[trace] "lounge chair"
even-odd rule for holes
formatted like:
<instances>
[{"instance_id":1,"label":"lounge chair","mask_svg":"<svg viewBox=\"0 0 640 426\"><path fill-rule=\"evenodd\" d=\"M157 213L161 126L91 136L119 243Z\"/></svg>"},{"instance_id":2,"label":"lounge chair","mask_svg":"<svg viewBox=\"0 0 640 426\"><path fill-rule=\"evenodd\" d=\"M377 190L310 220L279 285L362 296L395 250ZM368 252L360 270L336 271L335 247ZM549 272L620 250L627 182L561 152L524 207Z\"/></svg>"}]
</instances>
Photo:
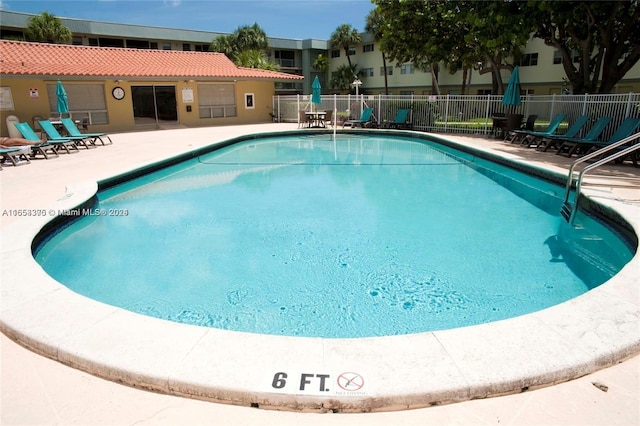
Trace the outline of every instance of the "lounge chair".
<instances>
[{"instance_id":1,"label":"lounge chair","mask_svg":"<svg viewBox=\"0 0 640 426\"><path fill-rule=\"evenodd\" d=\"M403 129L411 129L412 125L409 121L409 115L410 109L399 109L396 113L395 119L391 122L384 122L382 126L388 128Z\"/></svg>"},{"instance_id":2,"label":"lounge chair","mask_svg":"<svg viewBox=\"0 0 640 426\"><path fill-rule=\"evenodd\" d=\"M70 137L64 137L60 134L52 123L48 120L39 120L38 123L42 129L47 135L49 141L68 140L72 140L76 146L83 146L87 149L90 149L89 144L87 140L82 136L78 137L68 136Z\"/></svg>"},{"instance_id":3,"label":"lounge chair","mask_svg":"<svg viewBox=\"0 0 640 426\"><path fill-rule=\"evenodd\" d=\"M607 142L596 141L583 143L577 150L584 152L585 154L593 152L606 147L612 144L620 141L632 135L640 125L640 118L627 117L621 124ZM615 149L623 150L627 148L631 145L625 144ZM632 156L631 158L635 166L637 167L637 158ZM620 159L621 163L624 159Z\"/></svg>"},{"instance_id":4,"label":"lounge chair","mask_svg":"<svg viewBox=\"0 0 640 426\"><path fill-rule=\"evenodd\" d=\"M72 119L68 118L62 118L61 121L66 130L70 136L75 137L82 137L87 138L92 140L89 142L95 145L98 140L105 146L105 142L103 138L105 138L108 140L109 144L113 143L108 134L104 133L81 133Z\"/></svg>"},{"instance_id":5,"label":"lounge chair","mask_svg":"<svg viewBox=\"0 0 640 426\"><path fill-rule=\"evenodd\" d=\"M557 114L550 122L548 126L542 131L534 131L533 128L529 129L521 130L513 130L511 133L511 137L510 142L513 143L518 142L524 145L530 146L531 142L535 141L537 139L548 135L552 135L556 131L560 124L565 118L565 114Z\"/></svg>"},{"instance_id":6,"label":"lounge chair","mask_svg":"<svg viewBox=\"0 0 640 426\"><path fill-rule=\"evenodd\" d=\"M373 108L367 107L363 109L361 116L359 120L348 120L343 123L343 128L347 125L354 127L358 126L363 127L368 126L372 120L373 112Z\"/></svg>"},{"instance_id":7,"label":"lounge chair","mask_svg":"<svg viewBox=\"0 0 640 426\"><path fill-rule=\"evenodd\" d=\"M595 142L603 132L610 122L612 117L600 117L586 135L582 138L567 138L565 137L561 138L556 153L558 155L565 155L570 158L575 153L577 153L581 146L591 146L586 143Z\"/></svg>"},{"instance_id":8,"label":"lounge chair","mask_svg":"<svg viewBox=\"0 0 640 426\"><path fill-rule=\"evenodd\" d=\"M6 161L10 162L13 166L17 166L21 160L26 160L26 163L22 163L25 164L30 163L29 157L25 151L25 147L10 147L8 148L0 148L0 155L2 159L0 163L4 163Z\"/></svg>"},{"instance_id":9,"label":"lounge chair","mask_svg":"<svg viewBox=\"0 0 640 426\"><path fill-rule=\"evenodd\" d=\"M582 132L591 120L591 117L587 115L582 115L568 128L565 134L559 135L548 135L539 139L537 143L536 149L540 151L547 151L553 148L557 149L564 139L569 138L569 139L576 138L579 133ZM605 117L603 122L605 127L608 122Z\"/></svg>"},{"instance_id":10,"label":"lounge chair","mask_svg":"<svg viewBox=\"0 0 640 426\"><path fill-rule=\"evenodd\" d=\"M63 149L68 153L75 152L79 152L78 148L72 140L66 139L54 141L42 140L35 132L28 123L25 122L21 123L16 123L15 126L24 138L33 142L41 142L40 144L32 145L31 148L33 157L41 153L45 159L49 158L47 153L57 156L59 155L59 151ZM70 145L75 151L68 150Z\"/></svg>"}]
</instances>

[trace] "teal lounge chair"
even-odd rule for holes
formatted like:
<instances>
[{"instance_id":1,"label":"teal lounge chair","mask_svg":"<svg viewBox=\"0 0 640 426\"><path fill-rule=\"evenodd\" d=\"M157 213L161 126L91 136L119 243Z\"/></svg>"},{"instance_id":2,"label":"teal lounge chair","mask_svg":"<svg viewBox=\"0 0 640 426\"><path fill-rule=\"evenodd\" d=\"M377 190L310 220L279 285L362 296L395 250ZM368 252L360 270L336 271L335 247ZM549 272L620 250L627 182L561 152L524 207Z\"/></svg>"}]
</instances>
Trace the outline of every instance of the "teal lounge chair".
<instances>
[{"instance_id":1,"label":"teal lounge chair","mask_svg":"<svg viewBox=\"0 0 640 426\"><path fill-rule=\"evenodd\" d=\"M640 118L634 118L630 117L625 119L606 143L598 141L585 143L577 149L586 153L591 153L627 138L633 134L640 126ZM630 144L624 144L615 149L622 150L628 148ZM637 165L635 161L633 165Z\"/></svg>"},{"instance_id":2,"label":"teal lounge chair","mask_svg":"<svg viewBox=\"0 0 640 426\"><path fill-rule=\"evenodd\" d=\"M47 135L49 141L67 140L71 140L75 143L76 147L83 146L88 149L90 148L87 140L82 136L78 137L68 136L70 137L64 137L60 134L52 123L48 120L41 120L37 122Z\"/></svg>"},{"instance_id":3,"label":"teal lounge chair","mask_svg":"<svg viewBox=\"0 0 640 426\"><path fill-rule=\"evenodd\" d=\"M570 158L575 152L576 154L582 142L584 144L596 141L611 121L611 117L600 117L586 135L582 138L569 138L563 137L556 152L557 155L565 155Z\"/></svg>"},{"instance_id":4,"label":"teal lounge chair","mask_svg":"<svg viewBox=\"0 0 640 426\"><path fill-rule=\"evenodd\" d=\"M22 163L25 164L30 163L30 160L28 156L25 152L25 149L20 147L11 147L7 148L0 148L0 155L2 159L1 163L8 162L12 164L13 166L17 166L21 160L26 160L26 163Z\"/></svg>"},{"instance_id":5,"label":"teal lounge chair","mask_svg":"<svg viewBox=\"0 0 640 426\"><path fill-rule=\"evenodd\" d=\"M372 120L373 108L367 107L363 111L359 120L348 120L343 123L343 127L350 125L354 127L358 126L363 127L367 126Z\"/></svg>"},{"instance_id":6,"label":"teal lounge chair","mask_svg":"<svg viewBox=\"0 0 640 426\"><path fill-rule=\"evenodd\" d=\"M404 129L411 129L412 125L409 121L409 117L410 109L399 109L396 114L395 119L391 122L386 122L382 125L387 128Z\"/></svg>"},{"instance_id":7,"label":"teal lounge chair","mask_svg":"<svg viewBox=\"0 0 640 426\"><path fill-rule=\"evenodd\" d=\"M81 133L72 119L68 118L64 118L60 120L70 136L77 137L82 137L92 139L91 143L95 145L98 140L105 146L105 142L103 138L106 138L110 144L114 143L106 133Z\"/></svg>"},{"instance_id":8,"label":"teal lounge chair","mask_svg":"<svg viewBox=\"0 0 640 426\"><path fill-rule=\"evenodd\" d=\"M512 143L519 142L524 145L530 146L531 143L537 139L546 136L554 134L561 123L565 119L566 115L564 114L557 114L550 122L546 129L542 131L524 130L513 130L511 133L511 137L510 142Z\"/></svg>"},{"instance_id":9,"label":"teal lounge chair","mask_svg":"<svg viewBox=\"0 0 640 426\"><path fill-rule=\"evenodd\" d=\"M591 119L591 117L587 115L581 115L569 128L564 135L551 135L541 138L538 142L536 149L540 151L547 151L553 148L557 150L564 139L569 139L576 138L579 133L583 131ZM606 116L603 121L604 125L608 124ZM597 123L593 126L596 127Z\"/></svg>"},{"instance_id":10,"label":"teal lounge chair","mask_svg":"<svg viewBox=\"0 0 640 426\"><path fill-rule=\"evenodd\" d=\"M49 158L48 153L57 156L60 150L64 149L67 153L71 153L69 146L73 147L74 151L72 152L78 152L78 148L72 140L66 139L54 141L42 140L35 132L28 123L24 122L25 123L16 123L15 126L24 138L33 142L41 142L40 144L32 145L32 154L34 157L40 153L45 159Z\"/></svg>"}]
</instances>

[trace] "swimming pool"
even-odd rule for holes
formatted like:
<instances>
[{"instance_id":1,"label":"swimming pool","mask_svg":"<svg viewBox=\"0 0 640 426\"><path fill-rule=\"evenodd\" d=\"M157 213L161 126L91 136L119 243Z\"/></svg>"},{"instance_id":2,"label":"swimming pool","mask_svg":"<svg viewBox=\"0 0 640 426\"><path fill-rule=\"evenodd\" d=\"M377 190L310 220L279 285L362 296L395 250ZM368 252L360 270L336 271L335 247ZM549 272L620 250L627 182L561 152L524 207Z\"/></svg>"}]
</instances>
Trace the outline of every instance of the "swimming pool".
<instances>
[{"instance_id":1,"label":"swimming pool","mask_svg":"<svg viewBox=\"0 0 640 426\"><path fill-rule=\"evenodd\" d=\"M116 382L167 393L248 406L313 411L361 412L398 410L519 392L580 377L640 353L638 333L638 255L609 281L582 295L544 310L502 321L433 332L374 338L346 339L300 338L237 332L181 324L140 315L83 297L54 281L36 264L32 256L34 237L50 225L50 218L24 218L2 232L3 265L13 265L0 271L2 279L1 331L24 346L73 367ZM118 141L146 142L152 160L163 150L156 147L160 137L172 142L178 134L200 146L212 142L221 145L271 134L252 135L256 128L233 127L218 129L191 129L181 131L118 135ZM493 140L484 146L461 138L402 132L414 137L432 140L463 150L472 162L488 158L517 169L562 180L562 170L549 166L526 162L517 155L492 150ZM119 150L124 144L118 143L111 149L100 153L103 162L114 164L113 171L99 183L101 188L204 153L210 149L193 148L185 154L140 164L133 160L121 165ZM637 206L600 191L587 191L589 198L606 219L628 226L636 236L640 227ZM49 207L56 211L88 206L99 185L76 179L63 197ZM368 130L348 133L373 134ZM69 176L83 176L74 172Z\"/></svg>"},{"instance_id":2,"label":"swimming pool","mask_svg":"<svg viewBox=\"0 0 640 426\"><path fill-rule=\"evenodd\" d=\"M479 160L469 161L462 153L419 139L384 136L348 135L305 135L267 138L235 144L97 193L98 202L86 211L107 213L86 215L60 230L36 250L36 259L51 276L78 293L124 309L172 321L237 331L305 337L348 338L396 335L448 329L500 320L540 310L575 297L611 278L633 257L632 248L596 220L583 220L579 232L559 218L562 188L531 176Z\"/></svg>"}]
</instances>

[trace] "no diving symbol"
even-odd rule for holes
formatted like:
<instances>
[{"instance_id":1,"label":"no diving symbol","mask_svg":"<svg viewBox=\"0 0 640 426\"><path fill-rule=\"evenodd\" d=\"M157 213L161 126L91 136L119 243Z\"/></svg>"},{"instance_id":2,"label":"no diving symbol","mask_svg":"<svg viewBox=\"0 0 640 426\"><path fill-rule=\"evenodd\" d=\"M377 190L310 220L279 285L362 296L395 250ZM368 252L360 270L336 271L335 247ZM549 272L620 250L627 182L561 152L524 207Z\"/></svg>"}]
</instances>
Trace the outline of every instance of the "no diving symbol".
<instances>
[{"instance_id":1,"label":"no diving symbol","mask_svg":"<svg viewBox=\"0 0 640 426\"><path fill-rule=\"evenodd\" d=\"M363 377L356 373L350 372L346 372L339 375L337 379L337 383L339 387L346 391L357 391L361 389L364 385L364 381Z\"/></svg>"}]
</instances>

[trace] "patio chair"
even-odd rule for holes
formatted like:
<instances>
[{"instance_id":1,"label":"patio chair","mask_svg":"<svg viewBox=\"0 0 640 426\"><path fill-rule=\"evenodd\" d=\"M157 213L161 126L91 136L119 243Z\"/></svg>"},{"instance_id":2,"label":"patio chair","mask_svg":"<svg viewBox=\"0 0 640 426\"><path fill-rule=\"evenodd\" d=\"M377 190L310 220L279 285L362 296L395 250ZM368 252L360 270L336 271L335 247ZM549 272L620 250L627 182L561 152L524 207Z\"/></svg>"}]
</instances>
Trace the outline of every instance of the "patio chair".
<instances>
[{"instance_id":1,"label":"patio chair","mask_svg":"<svg viewBox=\"0 0 640 426\"><path fill-rule=\"evenodd\" d=\"M410 109L399 109L396 113L394 120L390 122L382 122L382 126L386 128L405 129L411 129L413 124L409 122L409 117Z\"/></svg>"},{"instance_id":2,"label":"patio chair","mask_svg":"<svg viewBox=\"0 0 640 426\"><path fill-rule=\"evenodd\" d=\"M517 142L529 146L530 143L541 137L555 133L560 124L565 118L565 114L556 114L547 127L542 131L534 131L533 127L520 130L513 130L510 134L511 137L510 142L515 144ZM537 116L534 116L534 122Z\"/></svg>"},{"instance_id":3,"label":"patio chair","mask_svg":"<svg viewBox=\"0 0 640 426\"><path fill-rule=\"evenodd\" d=\"M298 128L305 127L310 127L311 123L310 119L307 115L305 110L299 110L298 124Z\"/></svg>"},{"instance_id":4,"label":"patio chair","mask_svg":"<svg viewBox=\"0 0 640 426\"><path fill-rule=\"evenodd\" d=\"M64 150L68 153L75 152L79 152L78 148L72 140L65 139L54 141L44 140L40 138L30 126L27 122L16 123L15 126L24 138L30 141L42 143L31 146L32 158L40 154L46 159L50 159L49 158L47 153L58 156L60 150ZM68 150L70 145L75 151Z\"/></svg>"},{"instance_id":5,"label":"patio chair","mask_svg":"<svg viewBox=\"0 0 640 426\"><path fill-rule=\"evenodd\" d=\"M68 136L70 137L64 137L60 134L52 123L48 120L39 120L38 123L47 136L49 141L68 140L72 140L76 146L83 146L87 149L90 148L87 140L82 136L78 137ZM92 146L95 147L95 145Z\"/></svg>"},{"instance_id":6,"label":"patio chair","mask_svg":"<svg viewBox=\"0 0 640 426\"><path fill-rule=\"evenodd\" d=\"M348 120L343 123L343 127L350 125L351 127L355 127L359 126L364 128L369 125L372 120L373 112L373 108L367 107L363 109L361 116L359 120Z\"/></svg>"},{"instance_id":7,"label":"patio chair","mask_svg":"<svg viewBox=\"0 0 640 426\"><path fill-rule=\"evenodd\" d=\"M102 143L103 146L106 145L103 138L106 138L111 145L113 143L108 134L104 133L81 133L72 119L68 118L64 118L60 120L70 136L75 137L82 137L90 139L90 143L95 145L98 140Z\"/></svg>"},{"instance_id":8,"label":"patio chair","mask_svg":"<svg viewBox=\"0 0 640 426\"><path fill-rule=\"evenodd\" d=\"M540 138L536 141L532 141L528 146L532 147L535 142L536 144L536 149L540 151L547 151L552 148L557 148L564 138L575 138L585 127L592 118L588 115L580 115L577 119L567 130L563 135L547 135Z\"/></svg>"},{"instance_id":9,"label":"patio chair","mask_svg":"<svg viewBox=\"0 0 640 426\"><path fill-rule=\"evenodd\" d=\"M325 128L327 124L328 124L333 127L333 121L332 123L333 115L334 110L327 110L325 113L324 120Z\"/></svg>"},{"instance_id":10,"label":"patio chair","mask_svg":"<svg viewBox=\"0 0 640 426\"><path fill-rule=\"evenodd\" d=\"M586 146L591 147L586 143L595 142L611 121L611 117L600 117L586 135L582 138L568 138L564 137L561 139L556 151L557 156L564 154L568 157L570 157L579 151L581 146Z\"/></svg>"},{"instance_id":11,"label":"patio chair","mask_svg":"<svg viewBox=\"0 0 640 426\"><path fill-rule=\"evenodd\" d=\"M30 159L25 151L26 147L11 147L9 148L0 148L0 154L2 161L0 161L0 164L7 162L11 163L13 166L17 166L21 160L26 160L26 163L21 164L26 164L30 163Z\"/></svg>"}]
</instances>

